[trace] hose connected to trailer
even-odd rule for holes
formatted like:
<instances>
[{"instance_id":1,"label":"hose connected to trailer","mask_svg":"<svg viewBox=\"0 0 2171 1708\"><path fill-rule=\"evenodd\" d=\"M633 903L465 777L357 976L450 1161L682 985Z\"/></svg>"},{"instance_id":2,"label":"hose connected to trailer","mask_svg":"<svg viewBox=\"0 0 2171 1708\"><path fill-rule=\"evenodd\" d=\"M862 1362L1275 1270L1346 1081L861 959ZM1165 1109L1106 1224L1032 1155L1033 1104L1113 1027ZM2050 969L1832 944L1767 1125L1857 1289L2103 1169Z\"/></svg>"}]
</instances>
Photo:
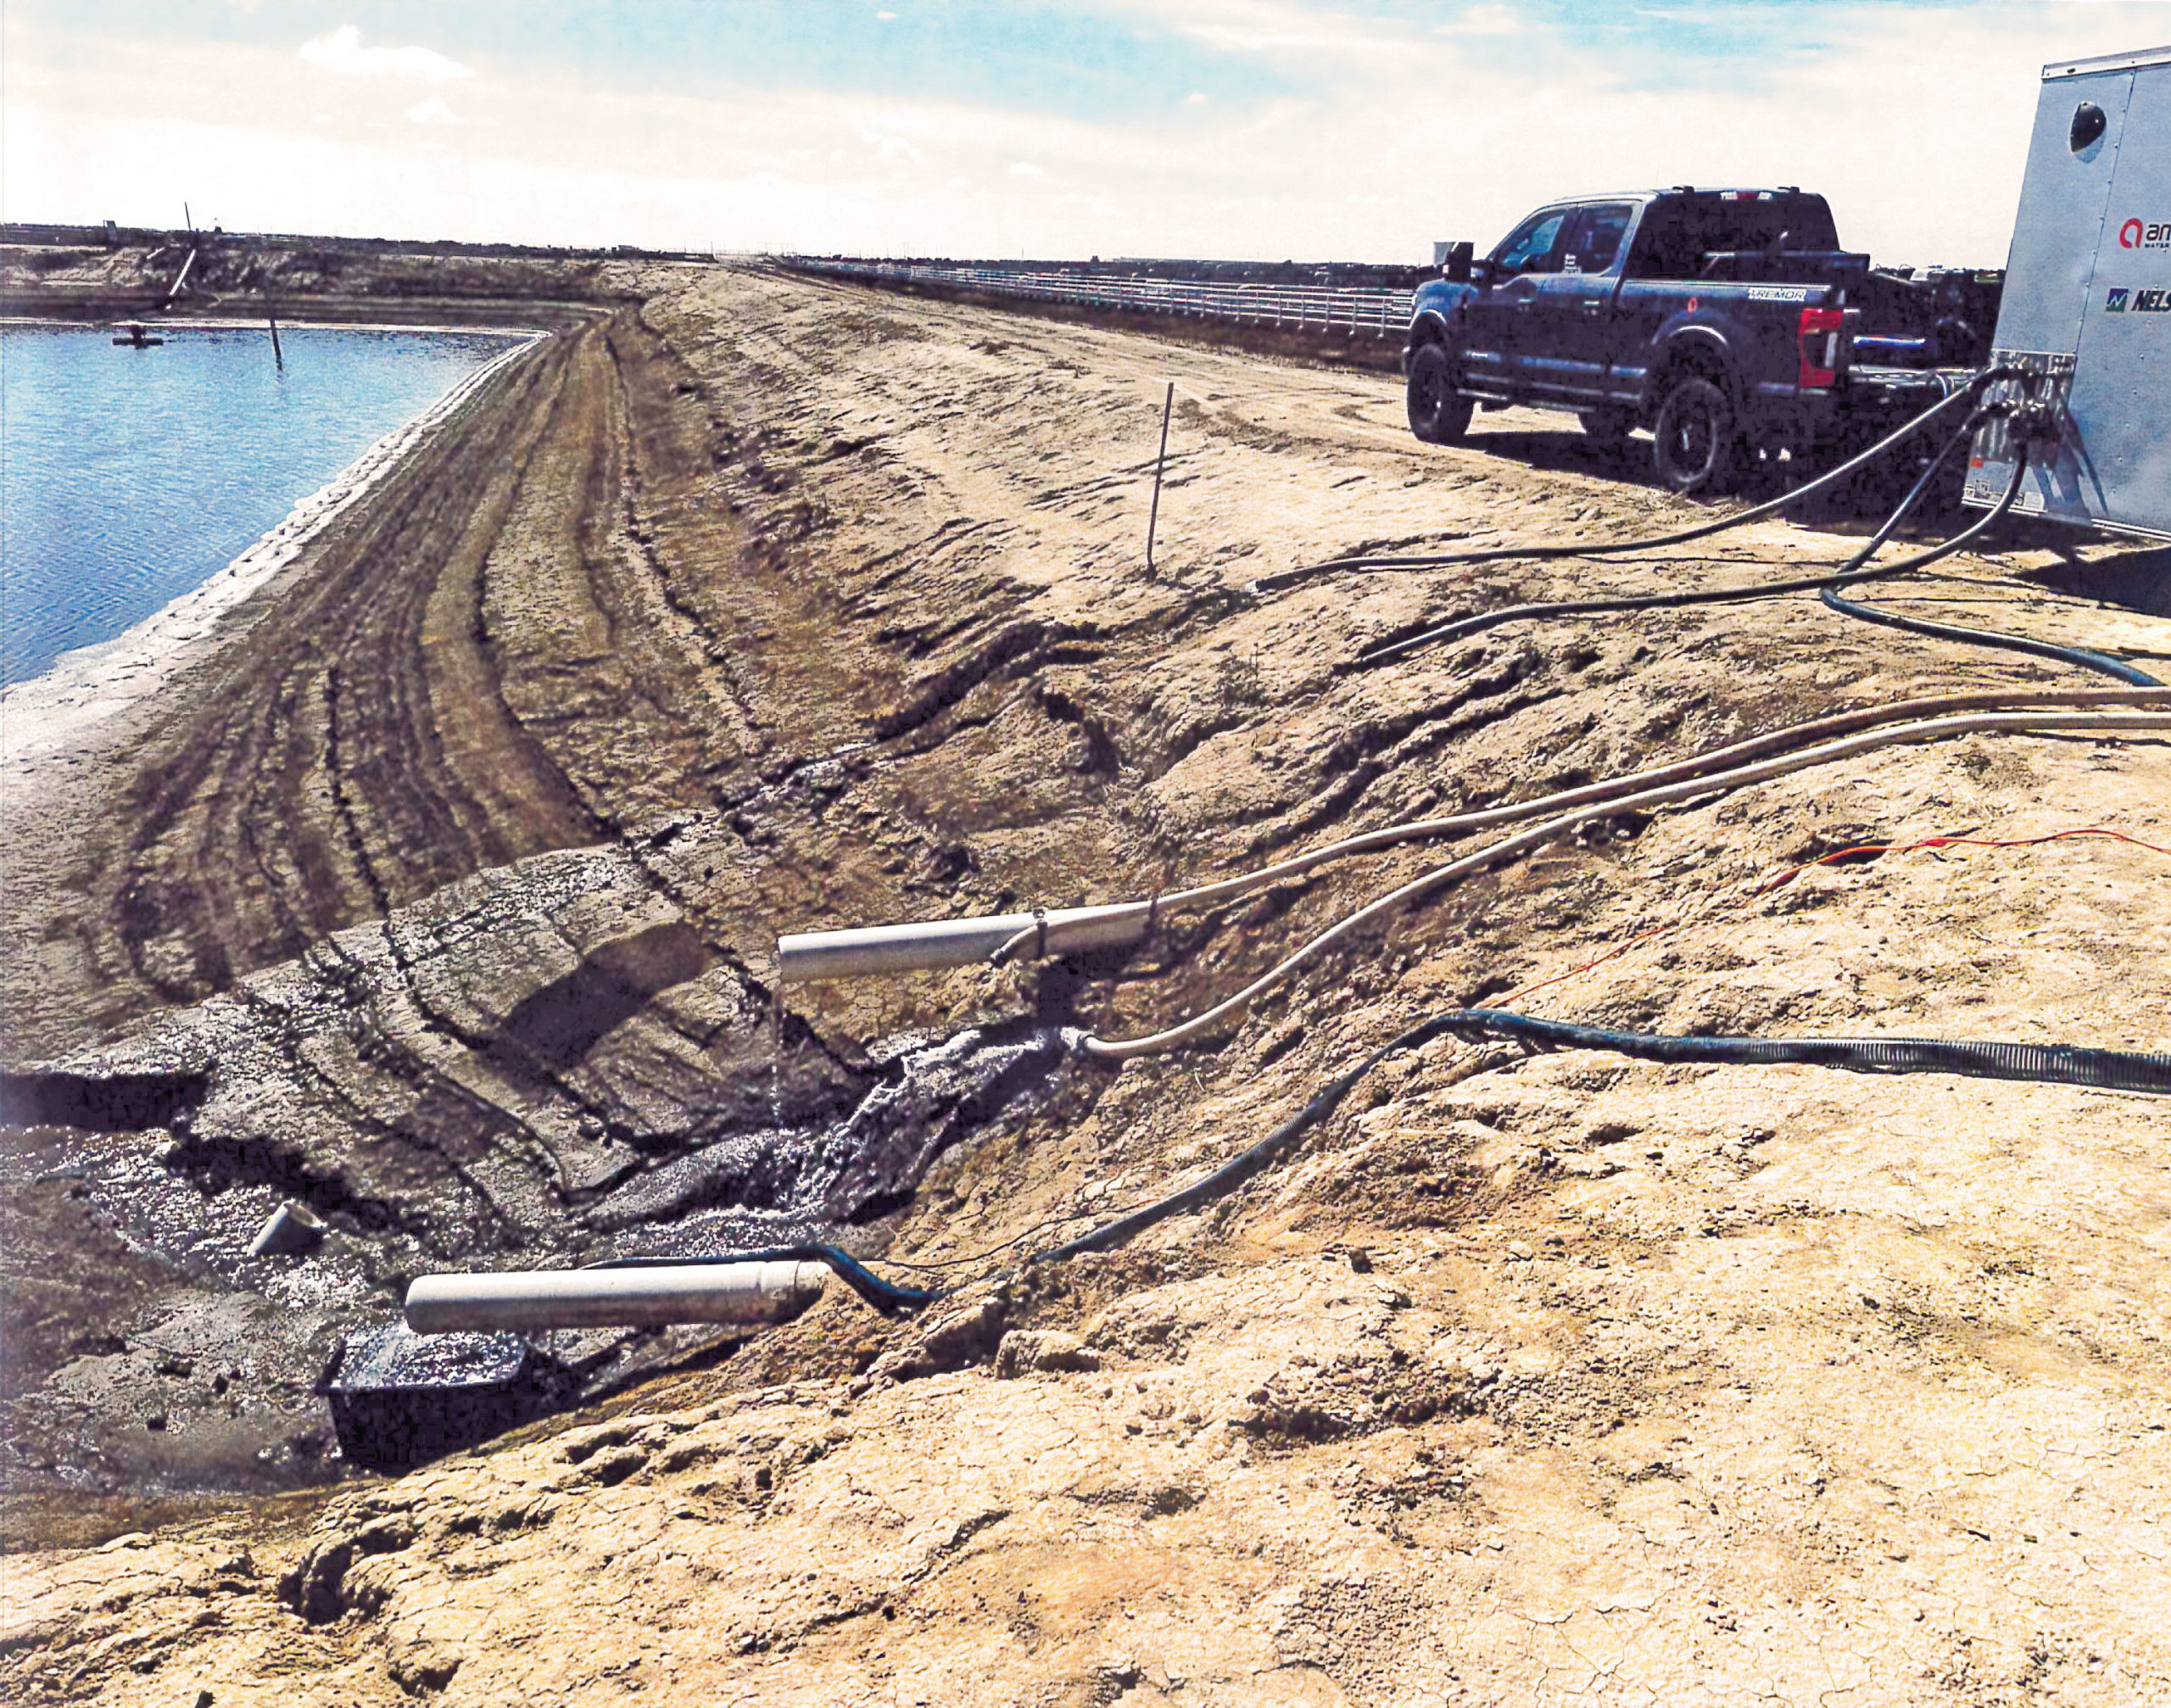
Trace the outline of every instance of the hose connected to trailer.
<instances>
[{"instance_id":1,"label":"hose connected to trailer","mask_svg":"<svg viewBox=\"0 0 2171 1708\"><path fill-rule=\"evenodd\" d=\"M1465 1039L1504 1038L1545 1049L1601 1049L1648 1061L1671 1063L1800 1063L1867 1073L1935 1072L1975 1077L2078 1086L2106 1090L2171 1095L2171 1053L2116 1052L2062 1045L1900 1038L1785 1039L1697 1035L1657 1035L1588 1026L1507 1011L1482 1008L1452 1011L1431 1024Z\"/></svg>"},{"instance_id":2,"label":"hose connected to trailer","mask_svg":"<svg viewBox=\"0 0 2171 1708\"><path fill-rule=\"evenodd\" d=\"M1821 601L1836 612L1896 630L1973 645L2008 650L2068 663L2138 686L2161 686L2159 679L2119 659L2101 652L2006 633L1943 623L1908 617L1842 596L1832 585L1821 589Z\"/></svg>"},{"instance_id":3,"label":"hose connected to trailer","mask_svg":"<svg viewBox=\"0 0 2171 1708\"><path fill-rule=\"evenodd\" d=\"M1870 561L1929 487L1945 456L1971 436L1980 418L1972 419L1955 433L1872 537L1835 570L1727 588L1685 589L1655 594L1524 604L1475 614L1365 652L1354 661L1359 668L1388 663L1427 646L1462 639L1515 622L1746 602L1905 575L1956 553L2000 521L2017 500L2029 462L2024 445L2016 456L2013 474L1998 504L1967 527L1934 546L1884 565Z\"/></svg>"},{"instance_id":4,"label":"hose connected to trailer","mask_svg":"<svg viewBox=\"0 0 2171 1708\"><path fill-rule=\"evenodd\" d=\"M2155 1094L2171 1094L2171 1054L2114 1052L2062 1045L1898 1038L1789 1039L1642 1033L1573 1024L1502 1010L1475 1008L1448 1011L1412 1026L1335 1078L1268 1136L1208 1175L1157 1202L1034 1257L1037 1263L1118 1248L1149 1226L1220 1198L1258 1175L1335 1110L1359 1081L1389 1058L1448 1035L1471 1041L1508 1041L1530 1050L1595 1049L1666 1063L1804 1064L1864 1073L1926 1072Z\"/></svg>"},{"instance_id":5,"label":"hose connected to trailer","mask_svg":"<svg viewBox=\"0 0 2171 1708\"><path fill-rule=\"evenodd\" d=\"M1397 572L1522 560L1543 560L1606 555L1666 548L1699 540L1767 516L1830 489L1873 463L1947 411L1978 396L1990 383L2016 377L2018 371L2002 367L1984 371L1868 448L1819 477L1776 498L1711 522L1660 535L1627 540L1584 544L1498 547L1459 552L1396 555L1359 555L1297 567L1260 578L1251 585L1254 594L1278 592L1312 578L1336 573L1381 571Z\"/></svg>"},{"instance_id":6,"label":"hose connected to trailer","mask_svg":"<svg viewBox=\"0 0 2171 1708\"><path fill-rule=\"evenodd\" d=\"M1986 690L1913 699L1828 715L1660 766L1518 802L1362 832L1259 868L1183 890L1164 892L1158 899L1162 913L1203 907L1294 879L1339 859L1418 840L1459 835L1635 794L1642 790L1719 773L1755 760L1879 726L1967 712L2036 706L2161 706L2171 711L2171 690L2157 695L2126 694L2118 690L2044 688ZM1049 927L1051 952L1063 947L1061 927ZM1024 945L1005 946L1013 955Z\"/></svg>"}]
</instances>

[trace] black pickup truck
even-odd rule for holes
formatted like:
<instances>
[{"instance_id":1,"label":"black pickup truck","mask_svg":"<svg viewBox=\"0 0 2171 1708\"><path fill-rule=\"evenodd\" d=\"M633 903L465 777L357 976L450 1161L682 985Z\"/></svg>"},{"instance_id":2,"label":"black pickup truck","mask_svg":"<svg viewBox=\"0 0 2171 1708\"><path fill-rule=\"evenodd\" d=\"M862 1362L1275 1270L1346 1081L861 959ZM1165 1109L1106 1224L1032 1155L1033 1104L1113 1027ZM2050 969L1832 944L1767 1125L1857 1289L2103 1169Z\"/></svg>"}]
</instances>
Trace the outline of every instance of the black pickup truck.
<instances>
[{"instance_id":1,"label":"black pickup truck","mask_svg":"<svg viewBox=\"0 0 2171 1708\"><path fill-rule=\"evenodd\" d=\"M1935 271L1923 276L1871 267L1867 255L1841 250L1826 199L1794 188L1703 190L1684 187L1560 201L1537 210L1482 259L1466 243L1450 246L1442 277L1419 287L1404 359L1409 426L1420 440L1451 444L1465 433L1474 408L1533 405L1572 410L1595 439L1621 444L1638 426L1651 429L1658 477L1677 492L1722 491L1760 457L1817 458L1888 429L1966 381L1986 359L2002 280L2000 274Z\"/></svg>"}]
</instances>

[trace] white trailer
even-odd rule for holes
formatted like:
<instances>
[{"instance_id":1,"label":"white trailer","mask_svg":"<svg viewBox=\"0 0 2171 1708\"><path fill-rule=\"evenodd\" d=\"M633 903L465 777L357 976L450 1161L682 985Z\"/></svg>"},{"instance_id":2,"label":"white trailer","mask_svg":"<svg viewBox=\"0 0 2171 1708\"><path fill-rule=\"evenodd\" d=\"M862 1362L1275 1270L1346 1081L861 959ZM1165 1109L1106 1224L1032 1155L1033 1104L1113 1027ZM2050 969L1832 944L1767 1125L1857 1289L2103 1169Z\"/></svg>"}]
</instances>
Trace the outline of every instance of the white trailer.
<instances>
[{"instance_id":1,"label":"white trailer","mask_svg":"<svg viewBox=\"0 0 2171 1708\"><path fill-rule=\"evenodd\" d=\"M2171 539L2171 47L2045 65L1994 343L1992 364L2022 369L2024 378L2000 383L1992 394L2041 408L1986 425L1973 446L1964 500L1981 507L1995 504L2007 490L2021 442L2030 442L2029 461L2014 509L2063 522Z\"/></svg>"}]
</instances>

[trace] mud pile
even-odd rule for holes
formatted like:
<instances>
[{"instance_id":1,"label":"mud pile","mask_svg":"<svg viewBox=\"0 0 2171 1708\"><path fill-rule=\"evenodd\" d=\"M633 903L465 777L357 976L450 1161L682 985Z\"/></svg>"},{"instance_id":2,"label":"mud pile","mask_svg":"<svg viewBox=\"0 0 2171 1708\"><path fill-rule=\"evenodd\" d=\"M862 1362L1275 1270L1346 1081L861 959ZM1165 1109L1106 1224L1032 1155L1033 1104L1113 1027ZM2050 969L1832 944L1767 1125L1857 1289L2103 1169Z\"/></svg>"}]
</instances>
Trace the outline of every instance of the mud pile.
<instances>
[{"instance_id":1,"label":"mud pile","mask_svg":"<svg viewBox=\"0 0 2171 1708\"><path fill-rule=\"evenodd\" d=\"M1330 581L1259 601L1256 577L1352 550L1653 532L1679 507L1549 420L1506 413L1453 451L1410 442L1392 383L1100 331L754 276L654 276L645 301L539 347L189 677L69 767L13 779L6 980L20 1107L82 1122L11 1135L8 1259L30 1359L7 1449L44 1430L50 1477L244 1488L234 1447L273 1446L268 1482L351 1475L334 1439L303 1452L306 1370L353 1308L446 1253L538 1263L815 1225L945 1270L963 1290L918 1319L885 1322L846 1294L750 1342L568 1348L566 1400L613 1395L421 1471L9 1563L11 1684L31 1697L340 1702L643 1692L650 1700L1362 1701L1849 1694L1846 1700L2146 1700L2171 1679L2155 1518L2171 1479L2171 1300L2151 1253L2171 1124L2161 1101L2069 1087L1484 1054L1446 1041L1390 1063L1278 1170L1113 1254L1031 1267L1021 1255L1198 1173L1266 1132L1331 1074L1426 1013L1480 1000L1654 1030L1999 1037L2160 1049L2171 1001L2171 762L2161 743L1978 738L1853 761L1593 831L1444 892L1192 1053L1086 1075L1055 1053L1059 1028L1141 1032L1205 1007L1319 926L1437 857L1408 848L1172 922L1129 957L778 992L767 958L777 930L1141 896L1384 823L1563 788L1845 706L2057 675L2057 668L1856 626L1805 600L1498 631L1380 672L1346 667L1378 639L1515 599L1738 578L1845 556L1850 534L1759 523L1685 559ZM2012 533L1894 602L2150 657L2169 651L2161 555ZM305 1197L333 1234L271 1277L235 1251L282 1196ZM2133 836L1865 857L1765 883L1832 851L1962 830L2004 840L2084 826ZM260 1435L193 1397L238 1358L260 1370ZM1165 379L1180 397L1152 577L1141 548ZM204 1443L199 1460L123 1454L149 1434ZM148 1130L104 1115L135 1086ZM162 1431L121 1403L159 1391Z\"/></svg>"}]
</instances>

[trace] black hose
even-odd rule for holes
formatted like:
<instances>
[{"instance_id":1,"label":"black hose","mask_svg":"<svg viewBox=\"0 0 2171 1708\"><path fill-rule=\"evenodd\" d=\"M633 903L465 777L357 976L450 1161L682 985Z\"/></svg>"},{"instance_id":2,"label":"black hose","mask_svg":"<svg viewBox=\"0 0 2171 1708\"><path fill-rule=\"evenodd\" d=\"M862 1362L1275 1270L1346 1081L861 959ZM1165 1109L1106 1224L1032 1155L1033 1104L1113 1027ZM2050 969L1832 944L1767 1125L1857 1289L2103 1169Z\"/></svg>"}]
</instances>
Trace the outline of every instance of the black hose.
<instances>
[{"instance_id":1,"label":"black hose","mask_svg":"<svg viewBox=\"0 0 2171 1708\"><path fill-rule=\"evenodd\" d=\"M1387 1058L1443 1036L1515 1042L1532 1050L1595 1049L1664 1063L1806 1064L1862 1073L1932 1073L2156 1094L2171 1094L2171 1053L2117 1052L2073 1046L1902 1038L1796 1039L1640 1033L1576 1024L1504 1010L1465 1007L1435 1015L1407 1030L1330 1081L1270 1134L1213 1172L1178 1191L1027 1259L1030 1265L1119 1248L1152 1225L1220 1199L1258 1175L1335 1111L1359 1083ZM834 1246L812 1243L715 1255L617 1259L589 1266L601 1269L791 1260L821 1261L877 1310L886 1314L933 1303L953 1290L908 1288L886 1281Z\"/></svg>"},{"instance_id":2,"label":"black hose","mask_svg":"<svg viewBox=\"0 0 2171 1708\"><path fill-rule=\"evenodd\" d=\"M1906 617L1846 598L1837 590L1848 572L1872 555L1926 489L1948 457L1979 422L1979 413L1940 450L1911 491L1868 544L1819 591L1822 602L1834 611L1897 630L1970 645L1996 648L2040 656L2092 670L2136 686L2154 687L2164 685L2156 678L2110 655L1995 631L1977 629Z\"/></svg>"},{"instance_id":3,"label":"black hose","mask_svg":"<svg viewBox=\"0 0 2171 1708\"><path fill-rule=\"evenodd\" d=\"M2001 367L1986 370L1872 446L1813 480L1778 497L1719 519L1666 534L1631 540L1568 545L1532 545L1492 548L1454 553L1394 555L1357 555L1301 567L1262 577L1251 585L1255 594L1278 591L1320 574L1364 570L1411 571L1429 568L1473 566L1500 561L1597 556L1665 548L1697 541L1778 512L1825 490L1875 460L1962 399L1973 396L1995 382L2016 377L2017 370Z\"/></svg>"},{"instance_id":4,"label":"black hose","mask_svg":"<svg viewBox=\"0 0 2171 1708\"><path fill-rule=\"evenodd\" d=\"M2171 1054L2120 1052L2067 1046L1903 1039L1783 1039L1644 1034L1577 1025L1504 1010L1454 1009L1412 1026L1331 1082L1264 1138L1200 1181L1029 1260L1042 1262L1114 1248L1161 1220L1215 1201L1256 1175L1336 1109L1358 1082L1388 1058L1443 1035L1512 1041L1528 1047L1604 1049L1643 1059L1669 1063L1805 1063L1860 1072L1928 1072L2171 1095Z\"/></svg>"},{"instance_id":5,"label":"black hose","mask_svg":"<svg viewBox=\"0 0 2171 1708\"><path fill-rule=\"evenodd\" d=\"M1522 605L1500 608L1444 624L1360 655L1353 667L1364 668L1392 661L1421 648L1473 635L1516 621L1754 601L1781 595L1890 578L1911 572L1957 552L2002 518L2018 497L2029 459L2024 444L2017 458L2012 481L1998 505L1958 533L1927 550L1882 565L1867 563L1928 487L1938 467L1934 460L1878 532L1836 571L1733 587ZM1978 423L1973 420L1953 437L1956 444Z\"/></svg>"},{"instance_id":6,"label":"black hose","mask_svg":"<svg viewBox=\"0 0 2171 1708\"><path fill-rule=\"evenodd\" d=\"M1599 1049L1660 1063L1806 1063L1862 1073L1934 1072L2002 1080L2074 1085L2108 1090L2171 1094L2171 1053L2135 1053L2058 1045L1897 1038L1787 1039L1639 1033L1580 1025L1506 1011L1479 1008L1452 1011L1427 1023L1467 1039L1505 1038L1543 1048Z\"/></svg>"},{"instance_id":7,"label":"black hose","mask_svg":"<svg viewBox=\"0 0 2171 1708\"><path fill-rule=\"evenodd\" d=\"M1881 626L1936 639L2018 652L2075 665L2140 687L2163 686L2163 683L2136 667L2105 653L1997 631L1978 629L1907 617L1841 596L1833 587L1828 586L1820 592L1823 604L1838 612Z\"/></svg>"}]
</instances>

